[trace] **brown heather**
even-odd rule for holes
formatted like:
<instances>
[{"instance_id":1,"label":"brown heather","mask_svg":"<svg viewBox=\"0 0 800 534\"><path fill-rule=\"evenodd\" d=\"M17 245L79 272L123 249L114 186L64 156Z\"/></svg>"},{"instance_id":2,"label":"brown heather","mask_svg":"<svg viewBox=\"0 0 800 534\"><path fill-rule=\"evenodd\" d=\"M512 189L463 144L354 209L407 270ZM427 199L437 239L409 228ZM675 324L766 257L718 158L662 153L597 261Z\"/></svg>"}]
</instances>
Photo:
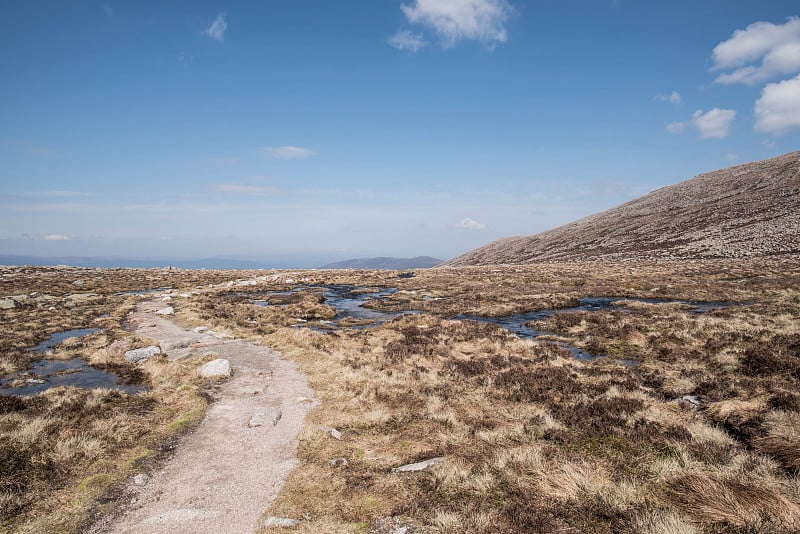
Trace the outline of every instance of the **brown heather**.
<instances>
[{"instance_id":1,"label":"brown heather","mask_svg":"<svg viewBox=\"0 0 800 534\"><path fill-rule=\"evenodd\" d=\"M301 461L267 515L302 519L293 532L388 532L401 525L415 532L598 532L602 533L797 532L800 527L800 486L797 482L800 442L800 257L781 259L715 260L647 263L580 263L420 270L410 279L388 271L200 272L140 272L150 286L204 287L195 297L175 300L176 320L185 326L205 325L276 348L301 365L322 404L310 414L296 450ZM7 457L3 457L4 528L21 532L80 531L95 513L113 509L118 484L137 470L151 468L162 445L197 419L206 405L202 384L192 376L197 362L173 363L157 358L138 370L155 389L139 397L106 391L55 390L27 400L3 400L0 429ZM82 326L102 312L112 315L98 323L104 330L54 354L95 356L98 363L127 366L112 342L144 345L120 328L136 297L112 297L114 292L132 282L119 271L97 271L92 282L103 299L53 311L32 304L4 311L3 360L12 370L31 357L21 349L45 338L48 332ZM422 311L373 328L324 333L293 327L300 318L313 325L335 316L313 287L266 308L250 303L267 292L291 289L298 280L308 285L345 283L372 288L397 287L399 291L373 308ZM559 313L537 326L554 333L534 343L489 324L451 320L457 313L499 315L573 305L584 296L734 301L741 304L698 315L679 303L627 303L625 310ZM43 290L49 270L28 269L16 277L15 292ZM419 473L392 473L395 466L439 456L445 461ZM610 356L593 362L577 361L556 340ZM227 279L269 275L254 286L227 287ZM59 275L66 293L82 271L64 269ZM342 440L331 438L330 427L340 430ZM41 333L26 333L34 323ZM696 396L700 405L681 399Z\"/></svg>"}]
</instances>

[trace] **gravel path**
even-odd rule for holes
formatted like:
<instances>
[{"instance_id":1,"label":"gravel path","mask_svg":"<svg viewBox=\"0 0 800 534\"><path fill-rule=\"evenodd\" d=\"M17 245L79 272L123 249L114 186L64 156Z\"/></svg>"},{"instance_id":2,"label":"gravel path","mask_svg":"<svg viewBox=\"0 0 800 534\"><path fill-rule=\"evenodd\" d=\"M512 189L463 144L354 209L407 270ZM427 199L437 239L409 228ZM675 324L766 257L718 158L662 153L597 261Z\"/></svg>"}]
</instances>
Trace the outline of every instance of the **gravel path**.
<instances>
[{"instance_id":1,"label":"gravel path","mask_svg":"<svg viewBox=\"0 0 800 534\"><path fill-rule=\"evenodd\" d=\"M216 399L197 428L178 443L175 454L142 487L131 484L132 504L118 517L96 527L92 532L137 533L236 533L253 532L260 527L258 520L277 495L290 472L298 464L293 454L297 435L302 427L306 413L314 406L313 393L293 363L282 359L280 354L268 348L241 340L226 339L211 333L197 333L183 329L165 318L154 314L163 304L147 302L140 304L129 321L134 332L158 339L170 359L182 358L191 353L213 352L230 361L234 376L215 391Z\"/></svg>"}]
</instances>

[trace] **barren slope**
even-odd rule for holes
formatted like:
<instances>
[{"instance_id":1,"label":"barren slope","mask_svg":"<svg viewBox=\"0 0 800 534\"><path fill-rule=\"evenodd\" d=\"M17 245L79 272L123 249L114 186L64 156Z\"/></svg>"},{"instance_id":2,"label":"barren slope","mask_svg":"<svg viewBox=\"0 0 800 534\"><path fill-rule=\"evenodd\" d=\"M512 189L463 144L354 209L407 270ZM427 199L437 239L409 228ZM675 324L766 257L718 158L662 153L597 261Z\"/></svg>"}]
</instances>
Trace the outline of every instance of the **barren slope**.
<instances>
[{"instance_id":1,"label":"barren slope","mask_svg":"<svg viewBox=\"0 0 800 534\"><path fill-rule=\"evenodd\" d=\"M762 256L800 252L800 150L771 159L741 165L700 175L687 181L663 188L617 207L533 236L504 238L445 262L444 266L503 264L598 260L661 259L739 257Z\"/></svg>"}]
</instances>

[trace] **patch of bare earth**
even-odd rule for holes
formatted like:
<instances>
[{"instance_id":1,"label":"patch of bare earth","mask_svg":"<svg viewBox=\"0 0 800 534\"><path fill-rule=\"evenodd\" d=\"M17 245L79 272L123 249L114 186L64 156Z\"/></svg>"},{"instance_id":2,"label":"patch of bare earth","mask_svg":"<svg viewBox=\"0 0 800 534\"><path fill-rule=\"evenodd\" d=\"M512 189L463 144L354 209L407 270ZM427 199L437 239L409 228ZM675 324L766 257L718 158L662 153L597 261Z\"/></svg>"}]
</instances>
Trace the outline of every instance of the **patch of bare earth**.
<instances>
[{"instance_id":1,"label":"patch of bare earth","mask_svg":"<svg viewBox=\"0 0 800 534\"><path fill-rule=\"evenodd\" d=\"M160 305L153 303L141 303L130 319L137 334L154 338L167 347L170 359L212 355L229 360L234 376L212 388L215 401L199 425L176 445L174 455L141 487L132 483L128 490L131 504L120 515L94 527L92 532L205 533L234 532L251 532L260 528L259 517L275 498L297 462L294 456L296 437L302 427L313 393L293 363L282 359L279 353L260 345L180 328L170 321L154 314Z\"/></svg>"}]
</instances>

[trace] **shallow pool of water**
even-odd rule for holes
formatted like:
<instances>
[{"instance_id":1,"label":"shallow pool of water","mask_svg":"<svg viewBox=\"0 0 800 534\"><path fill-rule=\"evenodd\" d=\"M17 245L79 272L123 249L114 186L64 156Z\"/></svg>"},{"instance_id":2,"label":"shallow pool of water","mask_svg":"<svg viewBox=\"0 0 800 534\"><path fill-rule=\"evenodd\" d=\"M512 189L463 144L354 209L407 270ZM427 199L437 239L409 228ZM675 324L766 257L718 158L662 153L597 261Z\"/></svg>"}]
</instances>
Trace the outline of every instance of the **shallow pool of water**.
<instances>
[{"instance_id":1,"label":"shallow pool of water","mask_svg":"<svg viewBox=\"0 0 800 534\"><path fill-rule=\"evenodd\" d=\"M630 311L623 305L617 305L613 302L624 301L629 301L652 304L662 304L669 303L686 305L691 307L688 311L695 313L704 313L742 303L730 302L708 302L662 299L599 297L584 297L579 300L579 305L574 307L543 310L512 315L504 317L495 317L471 315L460 315L453 318L460 320L471 320L495 324L514 333L519 337L525 339L533 339L545 335L554 335L551 331L537 330L527 324L531 322L544 320L557 313L572 312L613 311ZM558 346L568 350L578 359L592 361L606 356L602 354L593 354L563 342L556 342ZM627 366L635 365L639 362L631 360L619 360Z\"/></svg>"},{"instance_id":2,"label":"shallow pool of water","mask_svg":"<svg viewBox=\"0 0 800 534\"><path fill-rule=\"evenodd\" d=\"M53 360L45 359L35 362L28 371L19 374L11 379L0 380L0 396L8 396L12 395L27 396L34 395L54 387L63 386L71 386L85 389L102 388L108 388L122 391L133 394L147 390L146 386L130 384L119 384L117 375L89 366L81 357L76 357L69 360Z\"/></svg>"},{"instance_id":3,"label":"shallow pool of water","mask_svg":"<svg viewBox=\"0 0 800 534\"><path fill-rule=\"evenodd\" d=\"M82 329L77 329L60 332L53 334L50 338L36 346L32 347L26 350L37 352L46 352L65 340L71 338L79 338L100 331L100 328L84 328Z\"/></svg>"},{"instance_id":4,"label":"shallow pool of water","mask_svg":"<svg viewBox=\"0 0 800 534\"><path fill-rule=\"evenodd\" d=\"M317 288L323 289L324 304L332 307L338 312L333 320L321 322L307 326L313 330L325 332L339 328L339 321L345 321L350 320L357 321L357 324L348 325L347 328L360 329L378 326L403 315L418 313L418 311L387 312L364 307L363 305L372 299L383 299L398 291L395 287L378 290L369 290L365 288L352 285L326 285L322 286L299 286L289 291L272 292L265 294L263 298L251 300L253 304L260 306L270 306L270 297L285 297L296 293L300 291ZM306 327L302 323L299 327Z\"/></svg>"}]
</instances>

